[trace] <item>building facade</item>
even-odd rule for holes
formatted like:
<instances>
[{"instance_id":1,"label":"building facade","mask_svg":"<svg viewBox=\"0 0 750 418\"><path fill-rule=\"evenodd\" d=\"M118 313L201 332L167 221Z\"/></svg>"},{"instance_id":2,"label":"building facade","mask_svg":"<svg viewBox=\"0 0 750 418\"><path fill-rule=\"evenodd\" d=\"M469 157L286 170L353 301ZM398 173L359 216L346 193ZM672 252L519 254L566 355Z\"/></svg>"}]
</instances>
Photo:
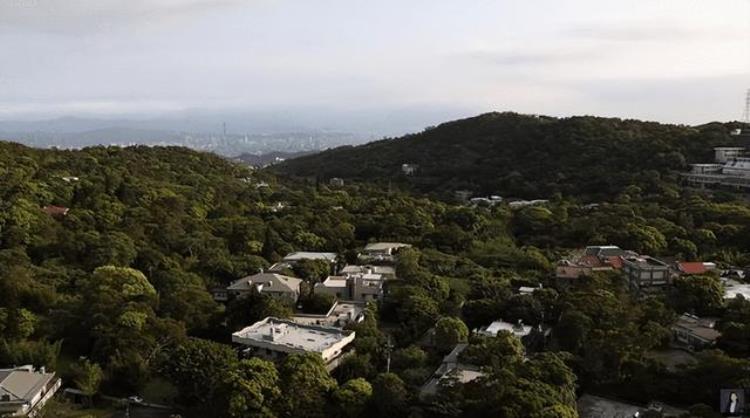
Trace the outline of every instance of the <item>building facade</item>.
<instances>
[{"instance_id":1,"label":"building facade","mask_svg":"<svg viewBox=\"0 0 750 418\"><path fill-rule=\"evenodd\" d=\"M652 257L639 255L637 256L627 256L622 258L622 270L628 280L631 289L638 293L655 291L663 288L671 284L671 270L667 264Z\"/></svg>"}]
</instances>

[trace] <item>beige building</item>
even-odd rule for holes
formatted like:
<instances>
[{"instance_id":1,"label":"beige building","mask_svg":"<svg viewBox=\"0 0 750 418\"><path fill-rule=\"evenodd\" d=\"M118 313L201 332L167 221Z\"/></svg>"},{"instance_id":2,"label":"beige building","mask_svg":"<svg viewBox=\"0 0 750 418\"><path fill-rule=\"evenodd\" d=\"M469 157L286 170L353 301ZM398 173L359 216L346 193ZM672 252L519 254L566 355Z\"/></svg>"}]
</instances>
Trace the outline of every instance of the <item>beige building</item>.
<instances>
[{"instance_id":1,"label":"beige building","mask_svg":"<svg viewBox=\"0 0 750 418\"><path fill-rule=\"evenodd\" d=\"M273 273L260 273L255 275L242 278L235 281L226 288L226 293L223 295L226 300L232 297L241 297L247 295L253 291L263 294L282 299L286 299L295 304L300 294L301 279L296 278ZM215 293L216 300L221 300L221 297Z\"/></svg>"},{"instance_id":2,"label":"beige building","mask_svg":"<svg viewBox=\"0 0 750 418\"><path fill-rule=\"evenodd\" d=\"M346 276L329 276L324 282L315 284L314 291L317 294L328 294L334 296L338 299L346 301L365 302L382 300L384 293L384 286L385 280L380 274L355 274Z\"/></svg>"}]
</instances>

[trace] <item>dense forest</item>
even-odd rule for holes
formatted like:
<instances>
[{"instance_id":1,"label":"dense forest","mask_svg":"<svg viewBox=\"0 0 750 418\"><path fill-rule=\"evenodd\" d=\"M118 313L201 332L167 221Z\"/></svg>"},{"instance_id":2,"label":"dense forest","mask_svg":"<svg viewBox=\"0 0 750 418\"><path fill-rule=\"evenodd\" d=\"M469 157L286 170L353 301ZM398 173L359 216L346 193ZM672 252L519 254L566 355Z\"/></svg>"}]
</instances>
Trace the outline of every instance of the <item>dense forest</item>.
<instances>
[{"instance_id":1,"label":"dense forest","mask_svg":"<svg viewBox=\"0 0 750 418\"><path fill-rule=\"evenodd\" d=\"M496 195L534 199L550 196L557 192L589 199L610 198L628 185L651 181L660 177L675 180L674 173L687 168L686 162L712 161L712 147L734 145L740 140L729 133L739 125L714 123L695 127L610 118L588 117L557 118L506 113L489 113L476 117L445 123L416 134L354 147L347 146L288 161L278 167L279 172L295 176L325 180L337 178L396 183L415 191L450 198L455 190L467 190L479 195ZM401 171L402 164L414 164L418 166L414 175L408 176Z\"/></svg>"},{"instance_id":2,"label":"dense forest","mask_svg":"<svg viewBox=\"0 0 750 418\"><path fill-rule=\"evenodd\" d=\"M96 147L73 151L35 149L0 142L0 355L0 367L23 364L47 367L97 402L99 394L123 396L158 392L184 416L271 417L576 417L576 396L591 392L644 404L656 399L690 410L688 416L709 418L720 387L750 387L750 300L724 301L721 281L714 274L679 282L670 291L644 299L635 298L620 275L604 272L562 287L554 278L554 263L570 250L592 244L614 244L646 254L690 260L712 260L725 267L750 265L750 206L732 194L688 190L677 183L673 172L693 160L711 160L711 145L728 144L731 125L714 124L695 128L596 118L551 119L504 114L491 114L439 126L414 136L328 152L288 162L280 168L285 175L251 169L212 155L174 147ZM351 263L365 244L375 241L405 242L413 247L400 252L386 301L368 306L364 322L348 326L356 332L355 353L330 375L318 357L292 355L280 363L240 356L230 343L230 333L268 316L289 317L295 308L259 294L224 304L214 301L209 290L266 268L291 251L332 251ZM715 317L723 334L715 349L698 352L693 363L670 369L652 356L669 344L673 320L685 311ZM480 366L484 376L465 384L453 382L426 399L417 394L445 355L458 343L468 344L461 360ZM487 193L549 198L548 205L513 209L506 205L469 207L413 194L413 190L433 194L465 188ZM487 338L472 331L499 318L551 330L547 337L522 342L506 332ZM315 265L290 272L312 286L326 277ZM421 166L413 178L398 174L406 161ZM325 179L335 176L356 180L331 187ZM543 288L530 294L518 294L519 286ZM597 207L584 204L597 197Z\"/></svg>"}]
</instances>

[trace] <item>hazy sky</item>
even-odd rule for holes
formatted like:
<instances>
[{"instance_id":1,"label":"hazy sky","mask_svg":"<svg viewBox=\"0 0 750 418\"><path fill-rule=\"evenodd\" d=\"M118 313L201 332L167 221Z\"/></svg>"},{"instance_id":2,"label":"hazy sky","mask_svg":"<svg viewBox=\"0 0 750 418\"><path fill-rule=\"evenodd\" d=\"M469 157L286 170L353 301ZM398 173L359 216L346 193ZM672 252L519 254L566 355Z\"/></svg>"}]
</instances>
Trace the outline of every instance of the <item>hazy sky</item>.
<instances>
[{"instance_id":1,"label":"hazy sky","mask_svg":"<svg viewBox=\"0 0 750 418\"><path fill-rule=\"evenodd\" d=\"M121 0L0 0L0 119L39 118L68 115L153 116L188 110L325 109L362 112L371 109L447 109L461 115L500 110L558 115L587 114L641 118L688 123L738 119L742 114L745 90L750 87L750 0L520 0L516 1L450 0Z\"/></svg>"}]
</instances>

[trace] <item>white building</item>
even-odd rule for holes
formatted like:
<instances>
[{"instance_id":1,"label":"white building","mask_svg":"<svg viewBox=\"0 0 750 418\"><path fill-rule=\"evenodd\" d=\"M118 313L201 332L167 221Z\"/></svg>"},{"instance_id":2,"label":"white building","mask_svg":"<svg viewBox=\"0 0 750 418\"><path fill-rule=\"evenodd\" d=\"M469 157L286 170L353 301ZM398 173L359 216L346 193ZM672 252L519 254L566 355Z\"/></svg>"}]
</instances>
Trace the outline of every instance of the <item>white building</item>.
<instances>
[{"instance_id":1,"label":"white building","mask_svg":"<svg viewBox=\"0 0 750 418\"><path fill-rule=\"evenodd\" d=\"M497 336L498 333L502 331L507 331L519 338L525 337L530 334L532 330L531 326L526 325L520 320L515 324L503 321L504 320L497 320L477 331L478 334L488 336Z\"/></svg>"},{"instance_id":2,"label":"white building","mask_svg":"<svg viewBox=\"0 0 750 418\"><path fill-rule=\"evenodd\" d=\"M750 284L743 283L732 279L721 278L724 284L725 291L724 298L726 300L736 299L739 295L750 301Z\"/></svg>"},{"instance_id":3,"label":"white building","mask_svg":"<svg viewBox=\"0 0 750 418\"><path fill-rule=\"evenodd\" d=\"M715 163L709 163L691 164L691 172L681 174L688 183L697 186L704 187L727 186L737 188L750 188L750 158L742 156L745 154L745 148L739 147L714 147L715 155Z\"/></svg>"},{"instance_id":4,"label":"white building","mask_svg":"<svg viewBox=\"0 0 750 418\"><path fill-rule=\"evenodd\" d=\"M53 397L61 385L61 380L53 373L46 373L43 368L36 372L31 365L12 369L0 369L0 416L25 417L35 417L47 401Z\"/></svg>"},{"instance_id":5,"label":"white building","mask_svg":"<svg viewBox=\"0 0 750 418\"><path fill-rule=\"evenodd\" d=\"M405 163L404 165L403 163L401 168L403 173L408 176L413 175L416 173L419 167L417 164L409 164Z\"/></svg>"},{"instance_id":6,"label":"white building","mask_svg":"<svg viewBox=\"0 0 750 418\"><path fill-rule=\"evenodd\" d=\"M248 347L245 353L273 360L281 359L290 354L314 353L320 355L330 370L336 367L347 347L353 342L356 334L352 331L327 327L299 324L292 321L268 317L252 325L232 334L232 342Z\"/></svg>"},{"instance_id":7,"label":"white building","mask_svg":"<svg viewBox=\"0 0 750 418\"><path fill-rule=\"evenodd\" d=\"M735 158L741 157L745 152L745 148L741 147L714 147L715 155L715 161L718 163L724 163L729 161Z\"/></svg>"}]
</instances>

